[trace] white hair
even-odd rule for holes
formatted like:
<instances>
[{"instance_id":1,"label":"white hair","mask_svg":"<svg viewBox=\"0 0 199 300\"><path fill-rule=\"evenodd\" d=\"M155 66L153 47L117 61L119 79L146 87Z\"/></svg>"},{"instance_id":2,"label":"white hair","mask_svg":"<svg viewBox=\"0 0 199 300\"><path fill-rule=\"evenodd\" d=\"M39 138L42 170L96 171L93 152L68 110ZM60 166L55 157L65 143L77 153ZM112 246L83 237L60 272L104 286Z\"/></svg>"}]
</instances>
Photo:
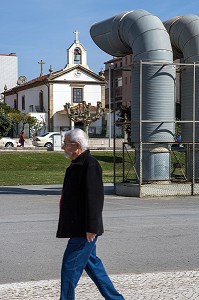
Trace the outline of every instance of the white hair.
<instances>
[{"instance_id":1,"label":"white hair","mask_svg":"<svg viewBox=\"0 0 199 300\"><path fill-rule=\"evenodd\" d=\"M69 140L71 142L79 142L81 146L82 151L83 150L86 150L88 147L88 137L86 133L82 130L78 128L76 128L65 132L64 137L65 138Z\"/></svg>"}]
</instances>

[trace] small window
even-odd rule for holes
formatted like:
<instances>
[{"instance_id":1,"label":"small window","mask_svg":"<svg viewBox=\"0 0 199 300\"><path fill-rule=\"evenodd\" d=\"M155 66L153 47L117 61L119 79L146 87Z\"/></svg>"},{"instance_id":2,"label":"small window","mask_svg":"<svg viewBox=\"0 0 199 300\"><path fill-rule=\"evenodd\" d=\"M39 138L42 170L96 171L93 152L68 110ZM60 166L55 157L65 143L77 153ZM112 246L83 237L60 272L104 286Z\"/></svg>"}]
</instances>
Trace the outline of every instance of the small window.
<instances>
[{"instance_id":1,"label":"small window","mask_svg":"<svg viewBox=\"0 0 199 300\"><path fill-rule=\"evenodd\" d=\"M122 86L123 80L122 82L122 77L120 77L118 83L119 86Z\"/></svg>"},{"instance_id":2,"label":"small window","mask_svg":"<svg viewBox=\"0 0 199 300\"><path fill-rule=\"evenodd\" d=\"M33 112L33 105L30 105L29 108L29 112Z\"/></svg>"},{"instance_id":3,"label":"small window","mask_svg":"<svg viewBox=\"0 0 199 300\"><path fill-rule=\"evenodd\" d=\"M18 103L17 99L14 99L14 108L17 109L18 109Z\"/></svg>"},{"instance_id":4,"label":"small window","mask_svg":"<svg viewBox=\"0 0 199 300\"><path fill-rule=\"evenodd\" d=\"M81 88L73 88L73 102L75 103L79 103L83 101L83 89Z\"/></svg>"},{"instance_id":5,"label":"small window","mask_svg":"<svg viewBox=\"0 0 199 300\"><path fill-rule=\"evenodd\" d=\"M118 87L122 86L122 77L117 77L119 78L116 78L115 82L115 86Z\"/></svg>"},{"instance_id":6,"label":"small window","mask_svg":"<svg viewBox=\"0 0 199 300\"><path fill-rule=\"evenodd\" d=\"M22 96L22 110L25 110L25 96Z\"/></svg>"},{"instance_id":7,"label":"small window","mask_svg":"<svg viewBox=\"0 0 199 300\"><path fill-rule=\"evenodd\" d=\"M95 136L96 134L96 127L89 127L88 130L89 137Z\"/></svg>"}]
</instances>

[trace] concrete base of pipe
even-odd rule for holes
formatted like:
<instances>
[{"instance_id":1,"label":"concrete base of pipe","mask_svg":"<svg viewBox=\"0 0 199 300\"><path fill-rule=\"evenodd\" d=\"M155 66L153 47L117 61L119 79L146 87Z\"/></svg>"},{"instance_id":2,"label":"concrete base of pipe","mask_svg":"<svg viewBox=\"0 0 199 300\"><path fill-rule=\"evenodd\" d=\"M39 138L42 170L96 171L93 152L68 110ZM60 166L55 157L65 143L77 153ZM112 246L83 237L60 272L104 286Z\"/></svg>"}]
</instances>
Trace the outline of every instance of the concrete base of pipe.
<instances>
[{"instance_id":1,"label":"concrete base of pipe","mask_svg":"<svg viewBox=\"0 0 199 300\"><path fill-rule=\"evenodd\" d=\"M167 146L163 144L158 146L157 145L144 145L142 151L142 163L140 166L140 151L139 146L135 146L136 152L136 166L137 174L140 174L140 167L142 170L142 181L144 182L155 181L169 181L170 179L170 152Z\"/></svg>"}]
</instances>

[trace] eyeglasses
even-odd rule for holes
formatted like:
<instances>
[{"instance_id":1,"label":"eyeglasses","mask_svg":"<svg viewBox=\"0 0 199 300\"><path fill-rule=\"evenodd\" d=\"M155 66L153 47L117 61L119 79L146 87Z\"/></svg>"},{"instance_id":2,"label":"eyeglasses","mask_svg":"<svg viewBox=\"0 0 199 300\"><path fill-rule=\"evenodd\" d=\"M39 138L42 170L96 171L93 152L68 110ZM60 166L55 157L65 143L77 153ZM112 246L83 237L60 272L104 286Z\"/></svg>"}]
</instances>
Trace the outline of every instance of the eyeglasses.
<instances>
[{"instance_id":1,"label":"eyeglasses","mask_svg":"<svg viewBox=\"0 0 199 300\"><path fill-rule=\"evenodd\" d=\"M63 142L62 147L68 147L70 145L75 145L77 143L73 142L68 142L70 143L64 143Z\"/></svg>"}]
</instances>

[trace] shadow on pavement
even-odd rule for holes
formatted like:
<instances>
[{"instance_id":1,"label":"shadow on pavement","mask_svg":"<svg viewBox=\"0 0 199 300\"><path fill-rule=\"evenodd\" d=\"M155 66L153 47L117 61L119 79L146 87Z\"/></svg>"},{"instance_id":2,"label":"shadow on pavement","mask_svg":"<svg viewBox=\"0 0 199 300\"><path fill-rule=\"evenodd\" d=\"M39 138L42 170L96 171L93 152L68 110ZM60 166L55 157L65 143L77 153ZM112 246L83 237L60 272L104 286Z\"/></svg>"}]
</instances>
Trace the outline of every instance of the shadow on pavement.
<instances>
[{"instance_id":1,"label":"shadow on pavement","mask_svg":"<svg viewBox=\"0 0 199 300\"><path fill-rule=\"evenodd\" d=\"M32 186L28 187L0 187L0 194L10 194L8 195L15 194L21 194L38 195L60 195L61 193L61 187L43 188L45 187L40 188L39 186L37 187L32 188Z\"/></svg>"},{"instance_id":2,"label":"shadow on pavement","mask_svg":"<svg viewBox=\"0 0 199 300\"><path fill-rule=\"evenodd\" d=\"M59 186L21 186L15 187L17 186L10 187L12 186L6 187L8 186L0 187L0 195L2 194L7 195L5 194L12 195L22 194L35 195L61 195L62 185ZM104 186L104 191L105 195L110 195L114 194L114 187L111 185L108 185Z\"/></svg>"}]
</instances>

